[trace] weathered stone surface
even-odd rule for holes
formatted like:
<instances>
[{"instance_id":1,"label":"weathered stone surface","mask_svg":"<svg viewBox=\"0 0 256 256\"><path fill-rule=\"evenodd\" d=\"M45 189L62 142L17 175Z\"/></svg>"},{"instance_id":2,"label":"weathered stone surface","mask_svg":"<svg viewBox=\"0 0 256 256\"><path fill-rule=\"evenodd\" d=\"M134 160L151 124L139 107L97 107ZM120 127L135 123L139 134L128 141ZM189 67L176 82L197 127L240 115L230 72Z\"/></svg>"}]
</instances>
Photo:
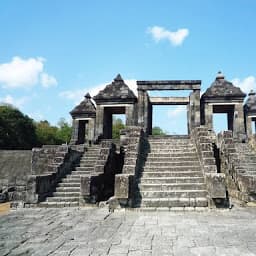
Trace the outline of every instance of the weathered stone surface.
<instances>
[{"instance_id":1,"label":"weathered stone surface","mask_svg":"<svg viewBox=\"0 0 256 256\"><path fill-rule=\"evenodd\" d=\"M80 189L82 197L83 196L88 196L90 195L90 191L91 177L89 176L81 176Z\"/></svg>"},{"instance_id":2,"label":"weathered stone surface","mask_svg":"<svg viewBox=\"0 0 256 256\"><path fill-rule=\"evenodd\" d=\"M129 179L130 175L126 174L118 174L120 175L115 175L115 197L118 198L127 198L128 200L129 194Z\"/></svg>"},{"instance_id":3,"label":"weathered stone surface","mask_svg":"<svg viewBox=\"0 0 256 256\"><path fill-rule=\"evenodd\" d=\"M93 98L97 104L108 101L113 102L120 102L133 103L138 100L137 99L133 92L125 83L120 74L119 73L112 83L108 85L95 96Z\"/></svg>"},{"instance_id":4,"label":"weathered stone surface","mask_svg":"<svg viewBox=\"0 0 256 256\"><path fill-rule=\"evenodd\" d=\"M0 216L0 255L35 255L40 256L47 255L60 256L69 255L73 256L98 255L124 255L129 256L152 255L172 255L176 256L185 255L243 255L254 256L256 249L255 237L256 221L256 208L235 208L231 210L216 210L200 212L163 212L158 211L150 212L116 211L110 214L107 208L82 208L69 209L20 209ZM250 225L247 224L250 219Z\"/></svg>"},{"instance_id":5,"label":"weathered stone surface","mask_svg":"<svg viewBox=\"0 0 256 256\"><path fill-rule=\"evenodd\" d=\"M206 182L210 198L226 198L226 191L225 178L225 174L217 173L207 173L206 176Z\"/></svg>"}]
</instances>

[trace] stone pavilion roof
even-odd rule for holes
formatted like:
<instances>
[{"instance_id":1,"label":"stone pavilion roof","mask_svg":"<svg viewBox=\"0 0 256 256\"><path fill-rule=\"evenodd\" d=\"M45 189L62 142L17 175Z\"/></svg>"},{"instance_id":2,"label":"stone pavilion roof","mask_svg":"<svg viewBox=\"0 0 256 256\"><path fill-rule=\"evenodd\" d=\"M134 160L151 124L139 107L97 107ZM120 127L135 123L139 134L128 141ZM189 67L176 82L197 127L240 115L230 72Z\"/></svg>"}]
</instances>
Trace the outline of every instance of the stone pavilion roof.
<instances>
[{"instance_id":1,"label":"stone pavilion roof","mask_svg":"<svg viewBox=\"0 0 256 256\"><path fill-rule=\"evenodd\" d=\"M111 102L130 103L134 103L137 99L137 98L131 89L125 83L120 74L118 74L111 84L109 84L95 96L92 98L94 99L96 103Z\"/></svg>"},{"instance_id":2,"label":"stone pavilion roof","mask_svg":"<svg viewBox=\"0 0 256 256\"><path fill-rule=\"evenodd\" d=\"M252 89L248 95L248 97L244 106L245 110L247 113L256 115L256 94Z\"/></svg>"},{"instance_id":3,"label":"stone pavilion roof","mask_svg":"<svg viewBox=\"0 0 256 256\"><path fill-rule=\"evenodd\" d=\"M78 116L85 117L95 117L96 113L96 109L91 99L91 97L89 93L88 93L83 97L85 97L83 101L73 109L70 113L72 117Z\"/></svg>"},{"instance_id":4,"label":"stone pavilion roof","mask_svg":"<svg viewBox=\"0 0 256 256\"><path fill-rule=\"evenodd\" d=\"M235 86L230 82L226 80L225 79L224 75L220 72L219 71L215 80L202 96L202 98L225 98L223 99L232 98L243 98L247 95L246 94L242 92L240 88Z\"/></svg>"}]
</instances>

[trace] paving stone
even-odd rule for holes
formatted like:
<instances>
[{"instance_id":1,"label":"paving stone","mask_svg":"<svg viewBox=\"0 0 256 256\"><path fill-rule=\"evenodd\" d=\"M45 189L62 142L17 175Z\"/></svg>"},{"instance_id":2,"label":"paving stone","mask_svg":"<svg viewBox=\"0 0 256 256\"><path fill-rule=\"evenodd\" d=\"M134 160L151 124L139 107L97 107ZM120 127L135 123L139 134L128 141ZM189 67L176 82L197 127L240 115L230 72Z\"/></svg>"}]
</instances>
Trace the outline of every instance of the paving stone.
<instances>
[{"instance_id":1,"label":"paving stone","mask_svg":"<svg viewBox=\"0 0 256 256\"><path fill-rule=\"evenodd\" d=\"M205 212L187 212L183 213L161 212L137 212L127 211L110 214L103 209L49 209L34 209L30 208L12 211L7 215L0 217L0 255L21 255L50 256L103 255L133 256L142 255L169 255L219 255L256 255L256 208L236 208L231 211L214 210Z\"/></svg>"}]
</instances>

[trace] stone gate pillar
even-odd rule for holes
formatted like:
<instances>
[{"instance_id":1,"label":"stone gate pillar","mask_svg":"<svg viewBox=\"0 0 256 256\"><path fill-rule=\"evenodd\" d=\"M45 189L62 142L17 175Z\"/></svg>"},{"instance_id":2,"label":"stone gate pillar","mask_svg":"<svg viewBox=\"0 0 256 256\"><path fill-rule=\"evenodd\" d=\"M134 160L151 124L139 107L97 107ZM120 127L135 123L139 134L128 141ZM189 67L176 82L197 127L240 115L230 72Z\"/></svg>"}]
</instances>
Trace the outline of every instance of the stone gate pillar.
<instances>
[{"instance_id":1,"label":"stone gate pillar","mask_svg":"<svg viewBox=\"0 0 256 256\"><path fill-rule=\"evenodd\" d=\"M244 117L243 106L241 102L240 104L236 104L234 109L234 113L233 130L233 134L235 138L240 138L240 137L245 135Z\"/></svg>"}]
</instances>

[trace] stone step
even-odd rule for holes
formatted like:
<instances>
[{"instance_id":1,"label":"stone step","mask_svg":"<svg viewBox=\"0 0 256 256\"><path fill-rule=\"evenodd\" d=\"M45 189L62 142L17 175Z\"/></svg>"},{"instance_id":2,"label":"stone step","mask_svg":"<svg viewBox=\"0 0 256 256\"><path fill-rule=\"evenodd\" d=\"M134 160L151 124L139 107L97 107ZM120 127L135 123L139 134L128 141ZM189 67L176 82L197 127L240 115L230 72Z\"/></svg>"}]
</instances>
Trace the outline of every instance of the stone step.
<instances>
[{"instance_id":1,"label":"stone step","mask_svg":"<svg viewBox=\"0 0 256 256\"><path fill-rule=\"evenodd\" d=\"M188 166L192 167L193 166L200 167L200 165L199 161L195 160L197 161L175 161L177 162L169 160L167 163L167 161L163 162L157 162L147 161L145 165L145 168L150 167L170 167L168 166L173 167L180 166L180 167L184 166Z\"/></svg>"},{"instance_id":2,"label":"stone step","mask_svg":"<svg viewBox=\"0 0 256 256\"><path fill-rule=\"evenodd\" d=\"M152 178L141 178L140 181L141 184L168 184L191 183L195 184L198 183L204 183L204 178L202 177L154 177Z\"/></svg>"},{"instance_id":3,"label":"stone step","mask_svg":"<svg viewBox=\"0 0 256 256\"><path fill-rule=\"evenodd\" d=\"M94 166L97 161L98 160L94 161L96 160L82 160L81 158L80 162L80 166Z\"/></svg>"},{"instance_id":4,"label":"stone step","mask_svg":"<svg viewBox=\"0 0 256 256\"><path fill-rule=\"evenodd\" d=\"M170 191L177 191L181 190L185 191L190 190L204 190L206 189L206 185L203 183L185 183L167 184L148 184L143 183L139 184L139 189L142 191L165 191L163 192Z\"/></svg>"},{"instance_id":5,"label":"stone step","mask_svg":"<svg viewBox=\"0 0 256 256\"><path fill-rule=\"evenodd\" d=\"M73 171L71 175L81 175L79 176L85 175L89 175L94 171L92 170L85 170L83 171Z\"/></svg>"},{"instance_id":6,"label":"stone step","mask_svg":"<svg viewBox=\"0 0 256 256\"><path fill-rule=\"evenodd\" d=\"M183 157L183 156L189 158L197 158L197 154L196 151L194 152L190 152L185 154L184 152L170 153L165 153L161 152L157 153L149 153L147 157L147 159L154 158L159 158L157 157L166 158L172 158L170 157L174 158Z\"/></svg>"},{"instance_id":7,"label":"stone step","mask_svg":"<svg viewBox=\"0 0 256 256\"><path fill-rule=\"evenodd\" d=\"M200 197L206 197L207 193L207 191L205 190L180 190L162 191L144 191L140 190L139 192L143 199L144 198L172 198L174 197L179 198L183 198Z\"/></svg>"},{"instance_id":8,"label":"stone step","mask_svg":"<svg viewBox=\"0 0 256 256\"><path fill-rule=\"evenodd\" d=\"M176 157L173 156L169 157L165 157L161 156L157 157L153 157L151 156L147 157L147 162L153 163L154 162L163 162L168 163L179 162L177 163L182 162L195 162L199 164L199 160L195 157L187 157L185 154L184 156Z\"/></svg>"},{"instance_id":9,"label":"stone step","mask_svg":"<svg viewBox=\"0 0 256 256\"><path fill-rule=\"evenodd\" d=\"M208 206L208 202L206 198L204 197L183 198L177 198L173 197L175 198L143 198L140 204L140 207L185 207L206 207Z\"/></svg>"},{"instance_id":10,"label":"stone step","mask_svg":"<svg viewBox=\"0 0 256 256\"><path fill-rule=\"evenodd\" d=\"M79 197L80 195L80 191L78 192L53 192L53 196L56 197Z\"/></svg>"},{"instance_id":11,"label":"stone step","mask_svg":"<svg viewBox=\"0 0 256 256\"><path fill-rule=\"evenodd\" d=\"M42 202L38 204L38 207L47 208L53 208L68 207L77 207L79 206L79 202L49 202L45 201L47 202Z\"/></svg>"},{"instance_id":12,"label":"stone step","mask_svg":"<svg viewBox=\"0 0 256 256\"><path fill-rule=\"evenodd\" d=\"M142 174L142 178L151 178L168 177L183 177L181 178L188 177L197 177L202 178L203 176L202 172L196 171L188 171L182 172L184 171L176 172L155 172L151 171L153 172L147 172Z\"/></svg>"},{"instance_id":13,"label":"stone step","mask_svg":"<svg viewBox=\"0 0 256 256\"><path fill-rule=\"evenodd\" d=\"M77 172L73 171L75 172L72 172L72 174L67 175L66 178L79 178L80 180L81 175L79 174L74 174Z\"/></svg>"},{"instance_id":14,"label":"stone step","mask_svg":"<svg viewBox=\"0 0 256 256\"><path fill-rule=\"evenodd\" d=\"M79 192L80 194L80 187L57 187L56 190L56 192Z\"/></svg>"},{"instance_id":15,"label":"stone step","mask_svg":"<svg viewBox=\"0 0 256 256\"><path fill-rule=\"evenodd\" d=\"M92 171L90 172L94 171L94 166L88 167L81 166L77 166L77 168L76 166L74 172L79 171Z\"/></svg>"},{"instance_id":16,"label":"stone step","mask_svg":"<svg viewBox=\"0 0 256 256\"><path fill-rule=\"evenodd\" d=\"M48 197L46 202L77 202L79 201L79 197L75 196L77 197L60 197L54 196L52 197Z\"/></svg>"},{"instance_id":17,"label":"stone step","mask_svg":"<svg viewBox=\"0 0 256 256\"><path fill-rule=\"evenodd\" d=\"M65 183L63 182L59 183L58 186L59 187L74 187L72 188L76 187L79 187L80 189L80 182L74 183L76 182L69 182L69 181Z\"/></svg>"},{"instance_id":18,"label":"stone step","mask_svg":"<svg viewBox=\"0 0 256 256\"><path fill-rule=\"evenodd\" d=\"M164 148L158 147L160 148L153 148L149 149L149 155L150 153L155 154L169 154L167 153L172 154L183 154L185 155L189 153L196 153L196 149L194 148L179 148L181 149L175 148Z\"/></svg>"},{"instance_id":19,"label":"stone step","mask_svg":"<svg viewBox=\"0 0 256 256\"><path fill-rule=\"evenodd\" d=\"M148 172L177 172L194 171L201 171L200 167L198 166L176 166L170 165L168 166L145 166L144 169L143 173Z\"/></svg>"},{"instance_id":20,"label":"stone step","mask_svg":"<svg viewBox=\"0 0 256 256\"><path fill-rule=\"evenodd\" d=\"M80 180L81 180L80 176L81 178L80 174L79 177L71 177L73 176L66 178L62 179L61 184L72 183L79 183L80 185Z\"/></svg>"}]
</instances>

